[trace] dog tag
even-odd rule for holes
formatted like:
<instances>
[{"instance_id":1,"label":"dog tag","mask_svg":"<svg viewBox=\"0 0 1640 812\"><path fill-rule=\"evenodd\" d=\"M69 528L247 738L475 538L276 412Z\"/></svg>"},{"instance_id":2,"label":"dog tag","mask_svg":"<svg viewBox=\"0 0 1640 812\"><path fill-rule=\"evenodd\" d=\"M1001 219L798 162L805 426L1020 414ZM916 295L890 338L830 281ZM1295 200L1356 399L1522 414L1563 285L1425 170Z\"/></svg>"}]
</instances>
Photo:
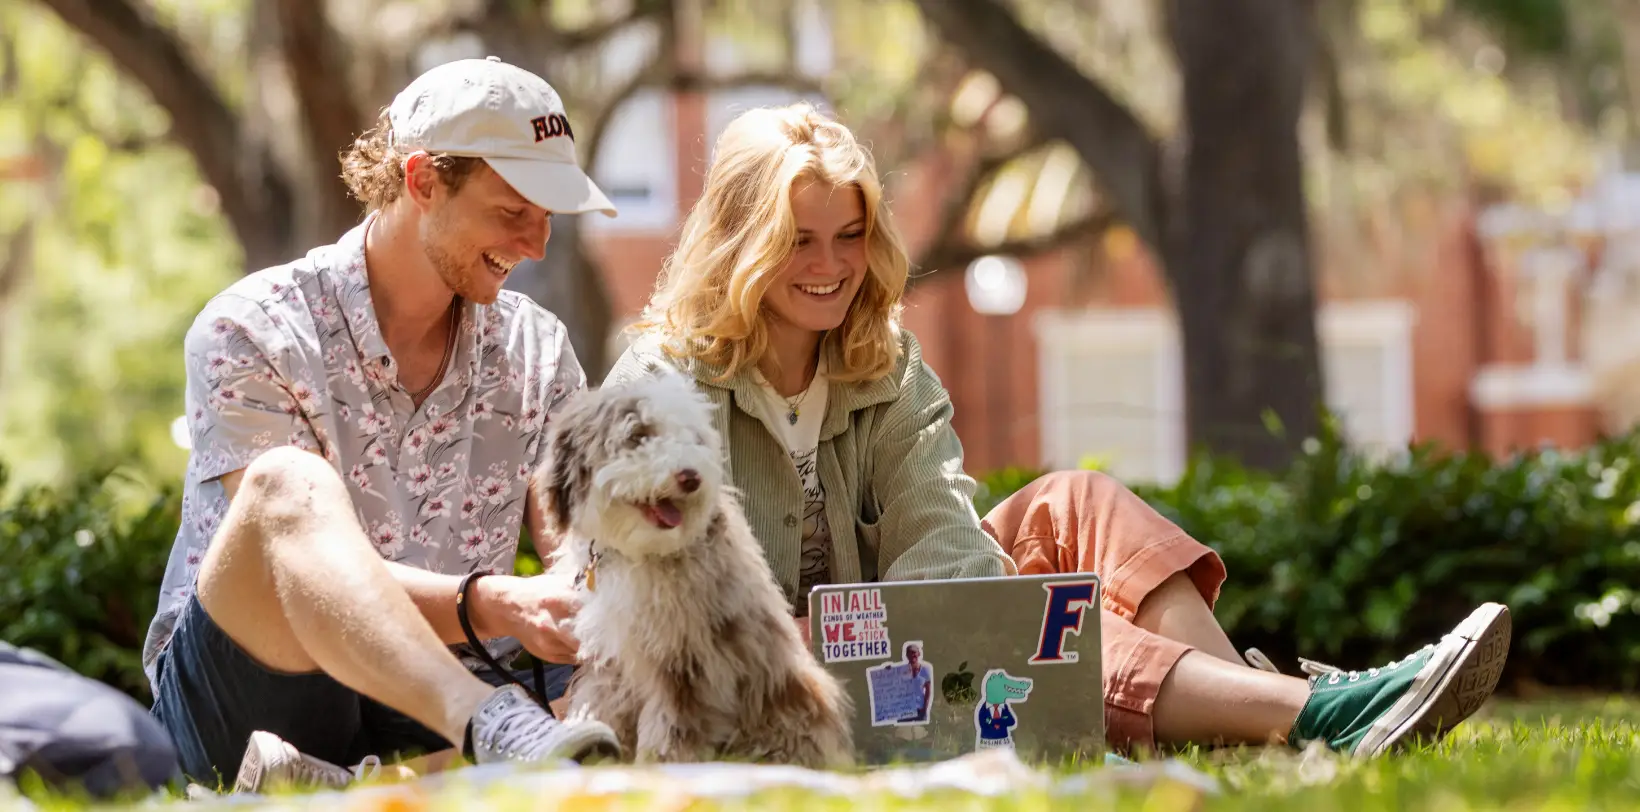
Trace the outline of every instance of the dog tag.
<instances>
[{"instance_id":1,"label":"dog tag","mask_svg":"<svg viewBox=\"0 0 1640 812\"><path fill-rule=\"evenodd\" d=\"M596 568L590 566L586 572L585 581L588 591L591 592L596 590Z\"/></svg>"}]
</instances>

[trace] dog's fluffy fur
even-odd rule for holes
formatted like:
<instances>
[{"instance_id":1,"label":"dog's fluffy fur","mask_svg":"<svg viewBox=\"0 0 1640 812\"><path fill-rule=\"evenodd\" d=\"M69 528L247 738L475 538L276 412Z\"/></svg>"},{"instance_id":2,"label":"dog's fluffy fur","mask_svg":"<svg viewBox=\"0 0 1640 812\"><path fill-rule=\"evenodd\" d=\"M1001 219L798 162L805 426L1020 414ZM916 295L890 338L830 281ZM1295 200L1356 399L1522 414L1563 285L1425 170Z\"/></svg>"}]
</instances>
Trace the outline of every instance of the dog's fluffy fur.
<instances>
[{"instance_id":1,"label":"dog's fluffy fur","mask_svg":"<svg viewBox=\"0 0 1640 812\"><path fill-rule=\"evenodd\" d=\"M588 715L613 727L626 758L640 762L761 761L819 767L846 766L851 761L850 700L803 644L780 589L723 473L722 441L714 427L712 406L688 379L671 373L629 384L582 392L551 419L548 458L533 481L550 530L560 537L551 565L560 578L579 573L598 555L571 630L580 643L580 664L569 690L570 716Z\"/></svg>"}]
</instances>

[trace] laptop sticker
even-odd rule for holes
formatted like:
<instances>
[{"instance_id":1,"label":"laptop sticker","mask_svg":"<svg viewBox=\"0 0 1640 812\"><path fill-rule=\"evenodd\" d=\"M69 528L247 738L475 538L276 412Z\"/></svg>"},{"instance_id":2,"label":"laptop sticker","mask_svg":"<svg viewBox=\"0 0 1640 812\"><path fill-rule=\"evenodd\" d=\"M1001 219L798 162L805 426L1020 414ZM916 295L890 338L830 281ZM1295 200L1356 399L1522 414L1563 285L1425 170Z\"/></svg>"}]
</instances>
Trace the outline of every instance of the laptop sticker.
<instances>
[{"instance_id":1,"label":"laptop sticker","mask_svg":"<svg viewBox=\"0 0 1640 812\"><path fill-rule=\"evenodd\" d=\"M901 661L887 663L867 669L868 689L873 726L925 725L929 723L932 695L934 670L932 664L922 659L923 645L921 641L911 641L904 644Z\"/></svg>"},{"instance_id":2,"label":"laptop sticker","mask_svg":"<svg viewBox=\"0 0 1640 812\"><path fill-rule=\"evenodd\" d=\"M968 661L963 661L955 671L947 673L942 679L941 686L943 696L950 705L967 706L977 701L979 695L974 673L968 669Z\"/></svg>"},{"instance_id":3,"label":"laptop sticker","mask_svg":"<svg viewBox=\"0 0 1640 812\"><path fill-rule=\"evenodd\" d=\"M981 698L975 709L976 750L984 750L1013 747L1014 743L1012 732L1018 723L1013 706L1027 700L1033 684L1031 679L1011 676L1002 669L990 669L982 681Z\"/></svg>"},{"instance_id":4,"label":"laptop sticker","mask_svg":"<svg viewBox=\"0 0 1640 812\"><path fill-rule=\"evenodd\" d=\"M1032 665L1074 663L1078 662L1078 651L1066 651L1068 633L1080 636L1086 610L1094 606L1097 580L1045 583L1043 587L1047 593L1037 650L1027 661Z\"/></svg>"},{"instance_id":5,"label":"laptop sticker","mask_svg":"<svg viewBox=\"0 0 1640 812\"><path fill-rule=\"evenodd\" d=\"M825 662L886 659L893 656L885 610L879 588L863 588L838 592L826 592L821 595L822 654Z\"/></svg>"}]
</instances>

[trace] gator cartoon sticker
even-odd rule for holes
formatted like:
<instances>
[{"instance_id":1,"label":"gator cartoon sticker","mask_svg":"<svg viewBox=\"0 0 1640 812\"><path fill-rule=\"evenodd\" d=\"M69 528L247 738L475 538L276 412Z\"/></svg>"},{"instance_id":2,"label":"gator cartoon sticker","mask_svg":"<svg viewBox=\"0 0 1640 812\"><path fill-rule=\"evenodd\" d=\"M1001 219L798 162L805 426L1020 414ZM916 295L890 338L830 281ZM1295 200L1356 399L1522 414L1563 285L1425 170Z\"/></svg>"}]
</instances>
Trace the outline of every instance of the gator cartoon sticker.
<instances>
[{"instance_id":1,"label":"gator cartoon sticker","mask_svg":"<svg viewBox=\"0 0 1640 812\"><path fill-rule=\"evenodd\" d=\"M1012 732L1018 721L1011 706L1027 701L1033 682L1028 678L1015 677L1006 673L1004 669L990 669L982 680L981 695L975 711L976 739L976 750L1012 748L1014 744Z\"/></svg>"}]
</instances>

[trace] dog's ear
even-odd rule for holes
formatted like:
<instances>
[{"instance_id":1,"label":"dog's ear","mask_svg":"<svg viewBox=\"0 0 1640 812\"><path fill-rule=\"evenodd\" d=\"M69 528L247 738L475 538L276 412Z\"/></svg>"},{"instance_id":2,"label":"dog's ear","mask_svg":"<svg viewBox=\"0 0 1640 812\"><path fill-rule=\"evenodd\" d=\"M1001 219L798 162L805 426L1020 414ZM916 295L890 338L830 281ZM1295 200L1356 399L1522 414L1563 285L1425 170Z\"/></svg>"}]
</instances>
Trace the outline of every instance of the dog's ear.
<instances>
[{"instance_id":1,"label":"dog's ear","mask_svg":"<svg viewBox=\"0 0 1640 812\"><path fill-rule=\"evenodd\" d=\"M582 467L577 463L574 445L571 441L572 432L554 429L549 436L550 447L547 460L537 486L540 500L549 525L554 532L563 532L569 530L571 519L572 495L581 489L580 474Z\"/></svg>"}]
</instances>

